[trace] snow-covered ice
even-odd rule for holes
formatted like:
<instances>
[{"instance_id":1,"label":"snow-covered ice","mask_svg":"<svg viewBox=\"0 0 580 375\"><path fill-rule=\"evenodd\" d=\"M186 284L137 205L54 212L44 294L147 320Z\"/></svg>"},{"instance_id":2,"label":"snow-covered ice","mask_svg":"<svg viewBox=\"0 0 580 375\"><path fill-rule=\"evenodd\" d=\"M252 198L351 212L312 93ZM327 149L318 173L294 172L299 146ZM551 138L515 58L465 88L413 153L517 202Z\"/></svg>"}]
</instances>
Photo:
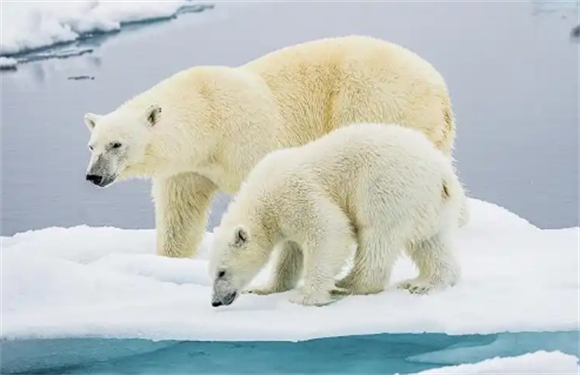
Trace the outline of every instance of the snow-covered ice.
<instances>
[{"instance_id":1,"label":"snow-covered ice","mask_svg":"<svg viewBox=\"0 0 580 375\"><path fill-rule=\"evenodd\" d=\"M523 331L578 330L578 311L579 286L578 271L578 227L558 230L541 230L514 214L496 205L472 199L472 221L457 233L458 254L463 268L463 280L454 288L427 296L417 296L391 288L378 295L348 297L326 307L306 307L288 303L288 293L267 296L243 295L231 306L217 309L211 307L211 282L207 269L207 255L211 245L211 233L206 235L201 253L194 259L178 259L158 257L154 254L155 235L153 230L127 230L81 226L72 228L49 228L2 238L2 338L16 338L91 336L188 340L259 340L292 341L354 334L443 332L451 334L489 333ZM415 276L417 271L405 257L396 265L393 282ZM267 275L267 269L255 280L255 284L262 283Z\"/></svg>"},{"instance_id":2,"label":"snow-covered ice","mask_svg":"<svg viewBox=\"0 0 580 375\"><path fill-rule=\"evenodd\" d=\"M8 69L15 68L17 64L17 60L13 58L4 57L0 57L0 69Z\"/></svg>"},{"instance_id":3,"label":"snow-covered ice","mask_svg":"<svg viewBox=\"0 0 580 375\"><path fill-rule=\"evenodd\" d=\"M557 351L552 352L540 351L515 357L497 358L488 359L478 363L444 367L423 371L413 375L452 375L456 374L460 375L491 374L557 374L561 375L568 374L578 374L580 370L577 357Z\"/></svg>"},{"instance_id":4,"label":"snow-covered ice","mask_svg":"<svg viewBox=\"0 0 580 375\"><path fill-rule=\"evenodd\" d=\"M197 1L187 0L157 1L153 2L133 1L76 0L67 2L41 1L2 1L2 36L0 44L0 55L11 55L20 53L33 49L50 46L54 44L74 41L89 34L118 31L126 24L131 23L167 19L174 17L181 11L190 7L199 5Z\"/></svg>"}]
</instances>

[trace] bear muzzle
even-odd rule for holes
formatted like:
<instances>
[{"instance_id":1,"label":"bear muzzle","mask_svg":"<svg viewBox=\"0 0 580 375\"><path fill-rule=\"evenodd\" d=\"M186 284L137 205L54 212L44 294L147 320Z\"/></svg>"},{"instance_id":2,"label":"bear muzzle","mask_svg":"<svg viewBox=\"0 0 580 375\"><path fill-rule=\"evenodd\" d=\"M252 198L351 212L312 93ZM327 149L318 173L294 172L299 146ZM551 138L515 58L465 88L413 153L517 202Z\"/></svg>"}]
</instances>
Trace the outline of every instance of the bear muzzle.
<instances>
[{"instance_id":1,"label":"bear muzzle","mask_svg":"<svg viewBox=\"0 0 580 375\"><path fill-rule=\"evenodd\" d=\"M86 175L86 180L90 182L99 187L105 187L113 183L115 179L115 176L104 176L97 174L92 174L90 173Z\"/></svg>"},{"instance_id":2,"label":"bear muzzle","mask_svg":"<svg viewBox=\"0 0 580 375\"><path fill-rule=\"evenodd\" d=\"M238 295L238 294L237 290L233 292L228 294L220 298L218 296L214 296L212 300L212 307L227 306L232 304Z\"/></svg>"}]
</instances>

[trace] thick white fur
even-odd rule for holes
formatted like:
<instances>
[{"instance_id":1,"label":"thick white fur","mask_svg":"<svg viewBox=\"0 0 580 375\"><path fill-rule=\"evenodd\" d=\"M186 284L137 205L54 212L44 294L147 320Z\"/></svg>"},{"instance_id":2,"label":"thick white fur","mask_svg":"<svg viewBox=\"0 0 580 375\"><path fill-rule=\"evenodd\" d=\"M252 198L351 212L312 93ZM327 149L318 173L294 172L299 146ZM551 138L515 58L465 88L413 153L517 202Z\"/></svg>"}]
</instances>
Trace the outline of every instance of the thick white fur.
<instances>
[{"instance_id":1,"label":"thick white fur","mask_svg":"<svg viewBox=\"0 0 580 375\"><path fill-rule=\"evenodd\" d=\"M110 166L109 174L119 180L136 177L151 177L156 208L157 252L163 256L189 257L195 254L202 238L212 196L219 190L231 195L235 194L243 180L258 161L269 152L277 149L302 145L344 125L357 122L395 123L422 131L446 156L451 157L455 135L452 107L445 81L434 67L414 53L400 46L370 37L350 36L311 41L275 51L239 67L211 66L194 67L180 72L166 79L105 115L86 114L85 121L91 130L92 163L106 152L106 145L118 141L123 143L125 159L116 162L115 157L102 157L98 170L105 170L105 164ZM153 108L160 110L153 123L146 121ZM466 207L460 223L468 223L468 212Z\"/></svg>"},{"instance_id":2,"label":"thick white fur","mask_svg":"<svg viewBox=\"0 0 580 375\"><path fill-rule=\"evenodd\" d=\"M275 246L280 250L272 281L267 287L252 292L262 294L281 292L294 288L300 274L304 270L304 286L291 298L293 302L308 305L322 305L331 302L331 292L354 294L371 294L381 292L389 281L394 262L404 249L420 270L418 277L399 285L415 293L426 293L435 288L441 288L455 284L460 275L460 268L454 256L451 234L457 225L464 198L464 192L450 160L420 132L396 125L372 124L355 124L334 131L306 145L272 152L261 160L247 177L214 233L215 242L209 269L215 277L220 270L225 272L228 293L244 288L266 263ZM358 245L352 271L335 285L334 278L344 266L354 242ZM241 227L246 241L233 241ZM223 292L217 283L214 292L218 301Z\"/></svg>"}]
</instances>

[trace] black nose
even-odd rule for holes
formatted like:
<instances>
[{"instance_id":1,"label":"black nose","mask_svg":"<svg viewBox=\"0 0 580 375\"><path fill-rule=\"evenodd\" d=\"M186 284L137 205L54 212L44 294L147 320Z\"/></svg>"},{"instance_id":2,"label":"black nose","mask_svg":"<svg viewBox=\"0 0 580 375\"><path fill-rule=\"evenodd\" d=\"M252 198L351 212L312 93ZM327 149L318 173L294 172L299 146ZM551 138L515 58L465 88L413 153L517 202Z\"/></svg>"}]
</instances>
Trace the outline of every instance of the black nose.
<instances>
[{"instance_id":1,"label":"black nose","mask_svg":"<svg viewBox=\"0 0 580 375\"><path fill-rule=\"evenodd\" d=\"M99 175L91 174L87 174L86 176L86 180L91 182L96 185L99 185L102 181L103 177Z\"/></svg>"},{"instance_id":2,"label":"black nose","mask_svg":"<svg viewBox=\"0 0 580 375\"><path fill-rule=\"evenodd\" d=\"M218 307L222 305L222 302L220 301L212 301L212 307Z\"/></svg>"}]
</instances>

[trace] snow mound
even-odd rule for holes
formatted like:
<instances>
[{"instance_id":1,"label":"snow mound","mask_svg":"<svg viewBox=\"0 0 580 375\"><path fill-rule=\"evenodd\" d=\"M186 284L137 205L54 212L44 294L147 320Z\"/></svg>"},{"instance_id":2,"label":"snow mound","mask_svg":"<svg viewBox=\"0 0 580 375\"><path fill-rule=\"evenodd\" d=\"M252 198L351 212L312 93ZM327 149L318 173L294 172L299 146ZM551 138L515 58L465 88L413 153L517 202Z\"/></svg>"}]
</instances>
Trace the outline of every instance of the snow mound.
<instances>
[{"instance_id":1,"label":"snow mound","mask_svg":"<svg viewBox=\"0 0 580 375\"><path fill-rule=\"evenodd\" d=\"M466 364L455 366L444 367L423 371L413 375L447 375L498 374L557 374L561 375L568 374L578 374L580 370L577 357L557 351L553 352L539 351L515 357L499 358L494 358L473 364Z\"/></svg>"},{"instance_id":2,"label":"snow mound","mask_svg":"<svg viewBox=\"0 0 580 375\"><path fill-rule=\"evenodd\" d=\"M2 238L2 338L76 337L80 336L190 340L259 340L292 341L358 334L443 332L449 334L489 333L523 331L578 330L578 308L579 285L578 274L578 244L579 228L541 230L501 207L471 199L472 221L457 233L457 246L464 278L456 287L426 296L415 296L391 287L379 295L348 297L326 307L305 307L288 303L288 293L265 296L243 295L231 306L217 309L211 307L211 281L207 271L207 254L211 247L211 232L204 239L201 253L194 259L175 259L155 256L155 231L81 227L67 228L49 228ZM402 258L395 268L392 282L416 276L416 270L408 259ZM261 284L269 274L265 269L253 283Z\"/></svg>"},{"instance_id":3,"label":"snow mound","mask_svg":"<svg viewBox=\"0 0 580 375\"><path fill-rule=\"evenodd\" d=\"M18 1L6 2L2 4L2 38L0 44L0 55L13 55L36 49L50 46L60 43L71 42L93 34L118 31L126 24L139 22L154 21L173 18L180 12L200 5L191 0L144 2L110 1L94 0L77 0L73 2L26 1Z\"/></svg>"}]
</instances>

